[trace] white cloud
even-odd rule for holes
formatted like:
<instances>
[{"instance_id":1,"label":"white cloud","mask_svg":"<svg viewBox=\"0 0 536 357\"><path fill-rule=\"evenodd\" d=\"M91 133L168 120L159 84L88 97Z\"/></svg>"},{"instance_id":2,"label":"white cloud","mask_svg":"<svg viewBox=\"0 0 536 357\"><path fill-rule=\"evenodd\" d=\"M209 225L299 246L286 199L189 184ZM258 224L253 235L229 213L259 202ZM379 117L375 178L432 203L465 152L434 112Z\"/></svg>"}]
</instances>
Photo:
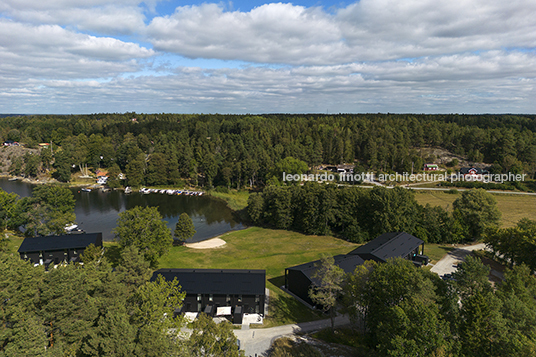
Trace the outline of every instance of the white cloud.
<instances>
[{"instance_id":1,"label":"white cloud","mask_svg":"<svg viewBox=\"0 0 536 357\"><path fill-rule=\"evenodd\" d=\"M425 56L481 50L489 50L516 47L536 47L536 3L532 0L517 0L513 2L505 2L501 0L469 0L454 2L447 0L361 0L331 15L319 8L307 8L290 4L275 3L263 5L248 12L226 12L222 6L212 4L178 7L173 15L154 18L147 28L148 37L156 49L194 58L212 58L239 60L261 63L310 64L331 64Z\"/></svg>"},{"instance_id":2,"label":"white cloud","mask_svg":"<svg viewBox=\"0 0 536 357\"><path fill-rule=\"evenodd\" d=\"M532 54L495 51L478 56L472 54L424 58L412 63L392 61L364 64L288 67L277 69L262 67L208 70L199 68L177 68L174 74L156 77L151 75L111 79L107 81L86 81L40 80L23 83L18 89L25 89L24 93L5 88L0 91L0 107L15 102L25 108L24 112L43 112L40 108L47 107L49 112L73 113L130 111L149 112L222 112L226 113L303 112L448 112L534 112L536 57ZM21 112L15 106L10 112ZM520 77L519 72L527 74Z\"/></svg>"},{"instance_id":3,"label":"white cloud","mask_svg":"<svg viewBox=\"0 0 536 357\"><path fill-rule=\"evenodd\" d=\"M31 0L21 1L8 0L0 4L0 11L14 20L25 23L70 26L81 31L90 31L105 34L132 34L143 30L145 18L142 7L138 6L141 1L118 1L111 3L107 0L81 1L35 1Z\"/></svg>"},{"instance_id":4,"label":"white cloud","mask_svg":"<svg viewBox=\"0 0 536 357\"><path fill-rule=\"evenodd\" d=\"M144 9L148 5L137 0L121 0L112 3L108 0L3 0L0 7L0 112L71 113L135 111L146 112L344 112L535 112L536 83L536 3L532 0L467 0L454 2L445 0L363 0L329 13L319 7L310 8L281 3L266 4L246 12L225 10L221 5L207 4L178 7L173 15L155 17L146 27ZM180 57L205 58L212 61L182 61L194 66L177 68ZM221 69L228 59L256 65ZM124 38L142 39L150 43L146 46ZM104 37L87 35L81 32L108 34ZM207 68L217 60L218 69Z\"/></svg>"},{"instance_id":5,"label":"white cloud","mask_svg":"<svg viewBox=\"0 0 536 357\"><path fill-rule=\"evenodd\" d=\"M137 44L125 42L109 37L97 37L73 32L56 25L47 25L33 26L0 19L0 46L2 46L2 53L11 52L20 55L26 55L31 58L52 57L61 57L67 55L72 55L83 54L86 58L106 60L124 60L136 58L146 58L154 55L154 51L143 47Z\"/></svg>"}]
</instances>

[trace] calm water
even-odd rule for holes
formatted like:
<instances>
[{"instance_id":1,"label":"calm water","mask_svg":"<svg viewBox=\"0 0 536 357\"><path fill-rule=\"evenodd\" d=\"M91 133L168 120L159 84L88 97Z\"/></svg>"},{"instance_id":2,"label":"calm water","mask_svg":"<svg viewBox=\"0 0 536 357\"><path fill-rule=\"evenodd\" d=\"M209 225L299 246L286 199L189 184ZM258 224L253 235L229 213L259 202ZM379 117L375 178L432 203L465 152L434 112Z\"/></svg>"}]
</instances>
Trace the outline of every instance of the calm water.
<instances>
[{"instance_id":1,"label":"calm water","mask_svg":"<svg viewBox=\"0 0 536 357\"><path fill-rule=\"evenodd\" d=\"M116 225L116 221L120 212L138 206L156 206L170 229L174 230L176 222L181 213L186 212L192 219L197 232L189 242L196 242L220 235L226 232L245 228L232 213L232 212L222 201L203 196L172 196L165 194L152 193L146 195L138 193L125 194L121 191L104 192L97 190L90 192L84 192L76 188L71 188L76 200L75 212L79 228L87 232L103 232L103 240L111 240L115 237L112 232ZM0 178L0 188L7 192L14 192L23 197L30 196L33 185L19 181L9 181L5 178Z\"/></svg>"}]
</instances>

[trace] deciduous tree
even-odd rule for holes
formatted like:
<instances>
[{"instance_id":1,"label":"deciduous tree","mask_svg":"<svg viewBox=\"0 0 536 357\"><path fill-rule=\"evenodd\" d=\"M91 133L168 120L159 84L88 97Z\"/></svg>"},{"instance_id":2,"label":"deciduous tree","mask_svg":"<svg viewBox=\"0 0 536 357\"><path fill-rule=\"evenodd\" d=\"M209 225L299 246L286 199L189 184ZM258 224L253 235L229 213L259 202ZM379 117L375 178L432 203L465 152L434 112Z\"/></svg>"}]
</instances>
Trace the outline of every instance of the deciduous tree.
<instances>
[{"instance_id":1,"label":"deciduous tree","mask_svg":"<svg viewBox=\"0 0 536 357\"><path fill-rule=\"evenodd\" d=\"M166 225L156 207L141 207L137 206L119 214L117 225L113 232L121 247L134 246L144 255L145 259L149 261L152 267L156 267L158 258L164 254L172 245L173 240L170 229Z\"/></svg>"},{"instance_id":2,"label":"deciduous tree","mask_svg":"<svg viewBox=\"0 0 536 357\"><path fill-rule=\"evenodd\" d=\"M335 308L337 304L337 300L341 295L344 278L344 271L336 265L332 256L324 256L315 267L316 269L315 273L312 275L313 281L312 285L309 290L309 296L313 302L321 306L324 311L330 313L331 325L333 331L334 329L334 324Z\"/></svg>"}]
</instances>

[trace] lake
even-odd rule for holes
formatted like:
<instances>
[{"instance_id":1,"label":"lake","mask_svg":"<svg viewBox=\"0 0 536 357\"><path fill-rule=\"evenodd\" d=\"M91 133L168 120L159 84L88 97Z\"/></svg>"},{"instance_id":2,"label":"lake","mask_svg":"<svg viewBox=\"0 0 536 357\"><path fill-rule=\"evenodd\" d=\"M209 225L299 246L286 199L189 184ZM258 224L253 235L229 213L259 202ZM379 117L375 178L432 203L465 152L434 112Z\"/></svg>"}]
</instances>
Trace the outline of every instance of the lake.
<instances>
[{"instance_id":1,"label":"lake","mask_svg":"<svg viewBox=\"0 0 536 357\"><path fill-rule=\"evenodd\" d=\"M223 201L206 196L173 196L159 193L141 194L137 192L126 194L122 191L115 191L103 192L99 189L88 192L81 191L77 188L70 188L76 200L75 213L78 227L87 232L102 232L104 240L108 241L113 240L114 236L112 230L116 227L116 223L119 213L137 206L147 207L145 206L157 207L169 227L173 231L180 215L184 212L190 216L197 232L188 242L197 242L217 236L232 230L244 229L245 227ZM0 178L0 188L9 193L14 192L23 197L30 196L33 188L32 184L19 181L10 181L6 178Z\"/></svg>"}]
</instances>

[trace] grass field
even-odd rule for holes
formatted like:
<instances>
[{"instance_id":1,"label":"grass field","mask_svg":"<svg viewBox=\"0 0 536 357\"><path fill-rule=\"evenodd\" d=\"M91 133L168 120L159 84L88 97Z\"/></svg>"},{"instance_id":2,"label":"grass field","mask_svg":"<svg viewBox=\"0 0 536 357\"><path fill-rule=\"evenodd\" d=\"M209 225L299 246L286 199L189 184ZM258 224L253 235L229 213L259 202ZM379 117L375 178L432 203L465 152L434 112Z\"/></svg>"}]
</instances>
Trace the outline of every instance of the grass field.
<instances>
[{"instance_id":1,"label":"grass field","mask_svg":"<svg viewBox=\"0 0 536 357\"><path fill-rule=\"evenodd\" d=\"M536 220L536 196L526 195L500 194L493 194L497 201L498 207L502 214L501 223L501 227L509 227L513 226L522 218L528 218L532 220ZM449 212L452 208L452 204L457 197L462 193L454 194L438 191L417 191L415 196L418 202L423 205L428 204L435 206L440 206L449 210Z\"/></svg>"}]
</instances>

